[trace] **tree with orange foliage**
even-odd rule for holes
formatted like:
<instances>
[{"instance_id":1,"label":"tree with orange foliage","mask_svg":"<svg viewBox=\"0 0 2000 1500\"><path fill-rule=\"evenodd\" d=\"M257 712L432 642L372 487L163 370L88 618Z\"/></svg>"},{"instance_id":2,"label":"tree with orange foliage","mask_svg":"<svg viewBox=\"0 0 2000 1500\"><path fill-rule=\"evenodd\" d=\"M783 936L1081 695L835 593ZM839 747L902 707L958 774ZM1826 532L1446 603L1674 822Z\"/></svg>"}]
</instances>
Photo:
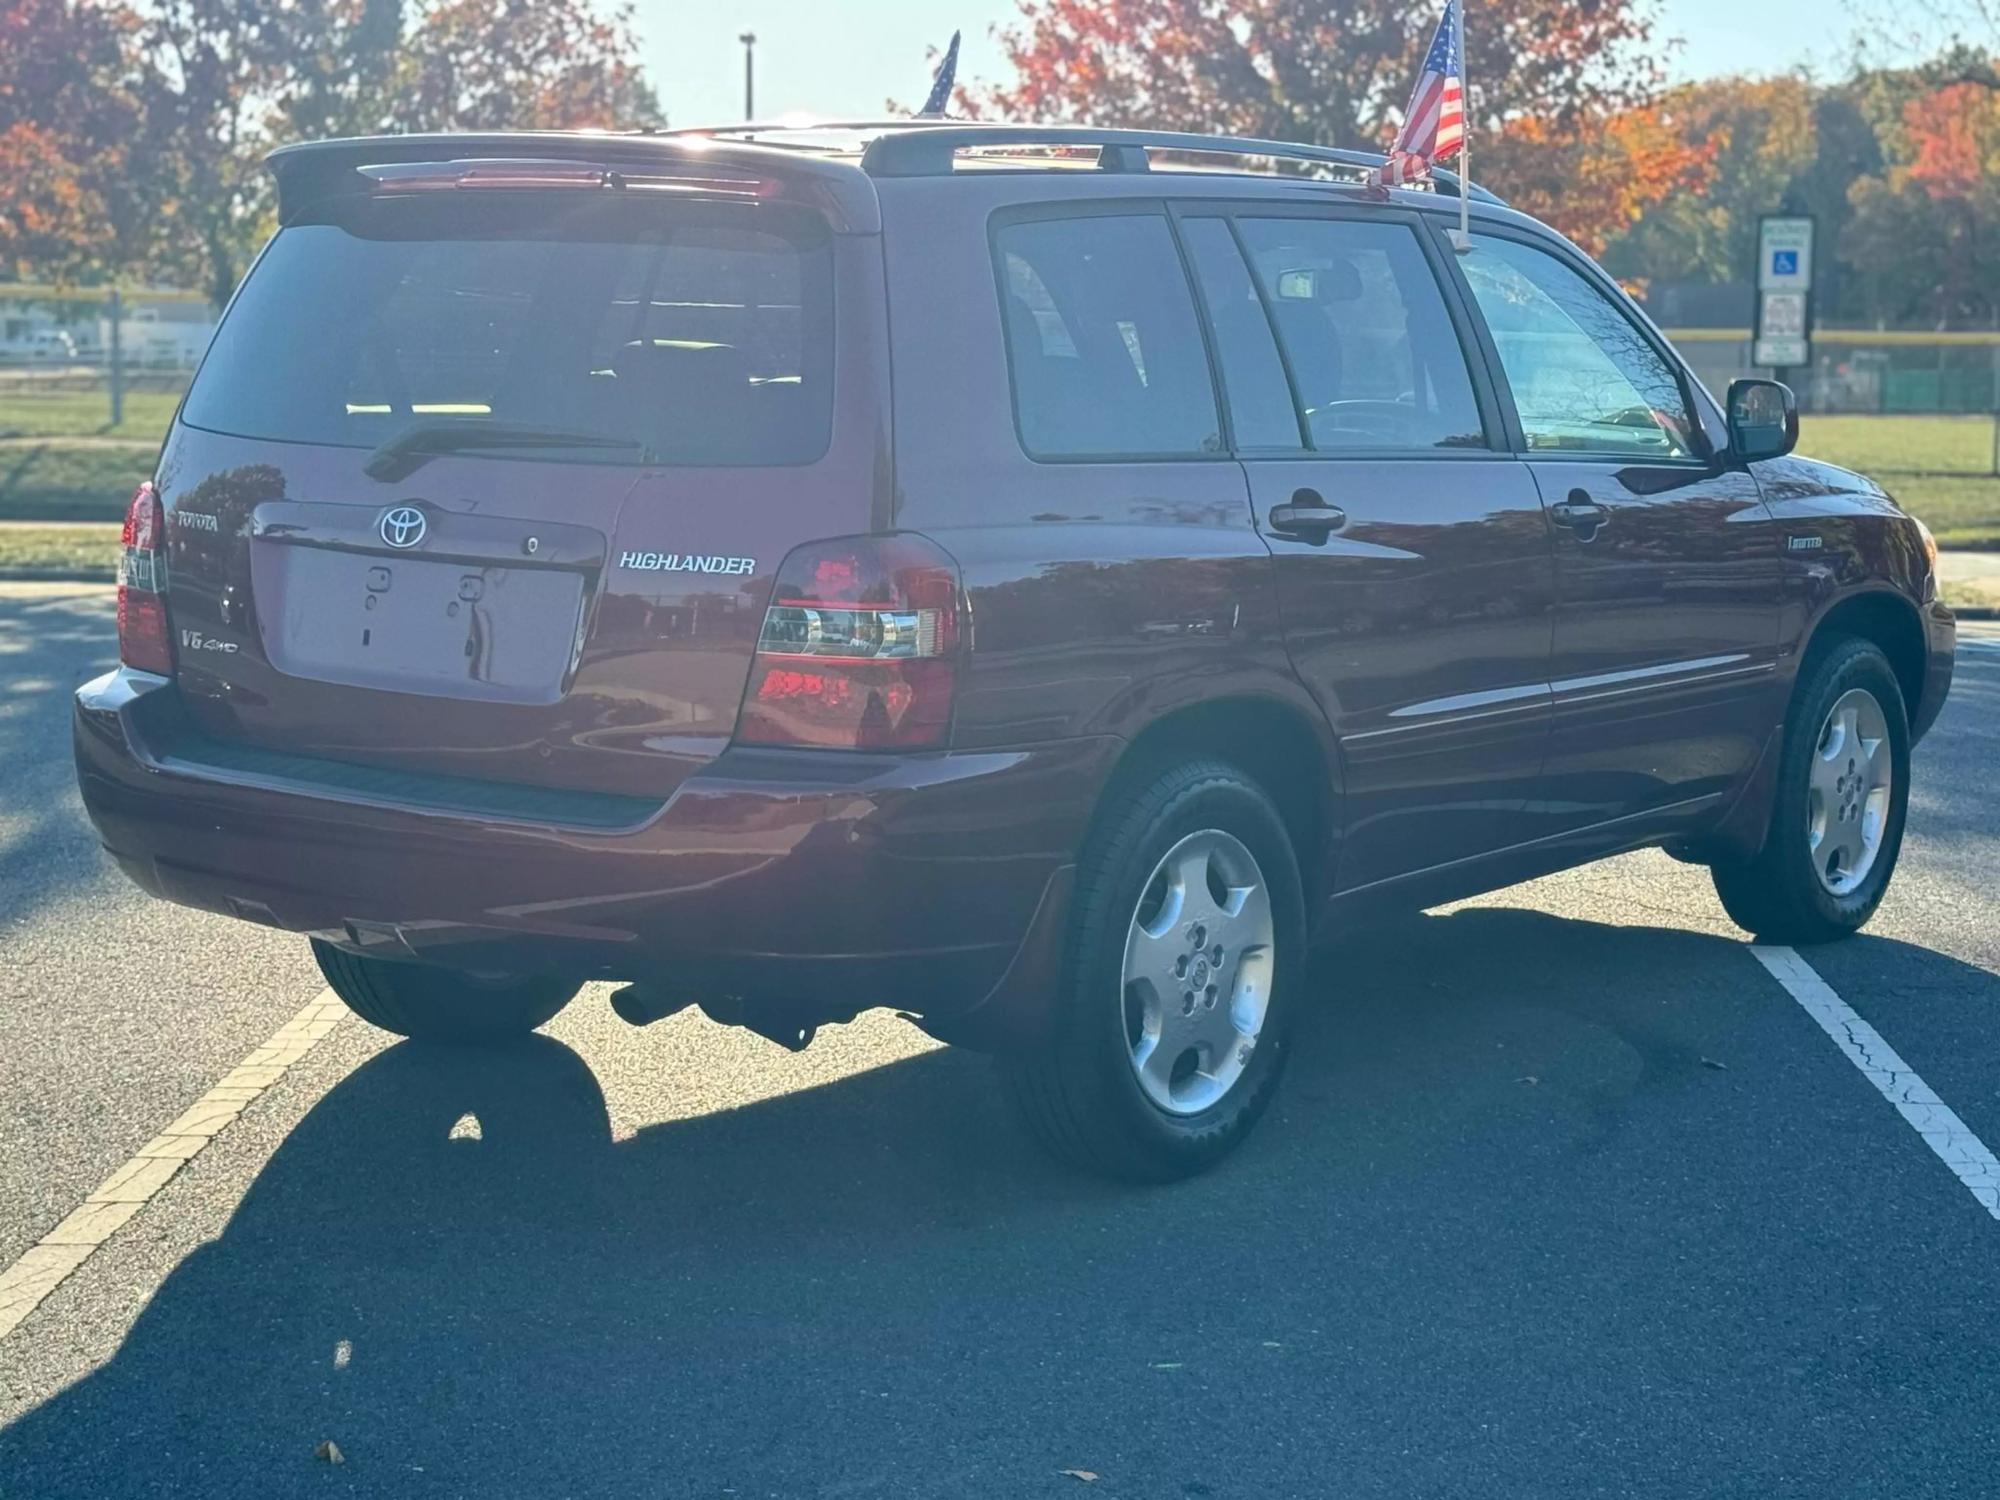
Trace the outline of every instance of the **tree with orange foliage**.
<instances>
[{"instance_id":1,"label":"tree with orange foliage","mask_svg":"<svg viewBox=\"0 0 2000 1500\"><path fill-rule=\"evenodd\" d=\"M226 300L270 225L270 190L261 157L283 141L387 131L650 125L660 122L658 102L634 64L629 5L603 11L591 0L448 0L408 10L394 0L151 0L142 40L145 174L157 201L150 269L183 284L204 285L218 305Z\"/></svg>"},{"instance_id":2,"label":"tree with orange foliage","mask_svg":"<svg viewBox=\"0 0 2000 1500\"><path fill-rule=\"evenodd\" d=\"M1692 141L1682 138L1657 105L1631 108L1602 119L1555 126L1537 116L1522 115L1503 122L1499 136L1483 152L1487 180L1502 183L1511 205L1561 229L1592 257L1602 256L1614 236L1634 226L1649 206L1678 198L1693 198L1709 186L1721 141L1711 136Z\"/></svg>"},{"instance_id":3,"label":"tree with orange foliage","mask_svg":"<svg viewBox=\"0 0 2000 1500\"><path fill-rule=\"evenodd\" d=\"M1857 180L1848 192L1853 214L1842 249L1879 316L1889 321L1945 327L1960 324L1990 326L2000 319L2000 91L1966 80L1919 93L1902 104L1895 161L1881 175Z\"/></svg>"},{"instance_id":4,"label":"tree with orange foliage","mask_svg":"<svg viewBox=\"0 0 2000 1500\"><path fill-rule=\"evenodd\" d=\"M965 108L980 115L1240 134L1342 147L1381 148L1393 135L1440 7L1408 0L1022 0L1023 21L999 35L1016 75L1012 83L960 93ZM1479 180L1527 204L1588 245L1600 246L1646 202L1705 180L1705 153L1643 114L1662 82L1650 8L1641 0L1475 0L1467 19L1469 123Z\"/></svg>"},{"instance_id":5,"label":"tree with orange foliage","mask_svg":"<svg viewBox=\"0 0 2000 1500\"><path fill-rule=\"evenodd\" d=\"M1724 77L1679 86L1649 109L1657 125L1672 130L1706 157L1708 178L1700 191L1673 194L1644 209L1638 222L1620 236L1605 257L1606 267L1621 277L1726 283L1744 275L1754 260L1758 215L1777 210L1792 198L1795 184L1814 167L1819 149L1815 86L1795 76L1764 79ZM1822 221L1821 230L1831 234L1834 225Z\"/></svg>"},{"instance_id":6,"label":"tree with orange foliage","mask_svg":"<svg viewBox=\"0 0 2000 1500\"><path fill-rule=\"evenodd\" d=\"M125 7L86 0L0 0L0 275L57 280L78 278L116 254L121 236L134 221L122 181L123 144L137 115L131 95L129 40L137 20Z\"/></svg>"}]
</instances>

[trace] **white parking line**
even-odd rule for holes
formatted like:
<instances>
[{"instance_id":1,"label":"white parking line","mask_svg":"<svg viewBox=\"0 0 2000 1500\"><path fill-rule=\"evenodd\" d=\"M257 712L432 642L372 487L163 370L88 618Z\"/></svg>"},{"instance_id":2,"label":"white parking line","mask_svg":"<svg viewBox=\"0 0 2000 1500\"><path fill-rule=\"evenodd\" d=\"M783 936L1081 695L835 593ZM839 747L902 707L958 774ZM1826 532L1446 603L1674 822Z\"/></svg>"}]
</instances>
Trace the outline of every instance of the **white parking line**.
<instances>
[{"instance_id":1,"label":"white parking line","mask_svg":"<svg viewBox=\"0 0 2000 1500\"><path fill-rule=\"evenodd\" d=\"M1926 1143L1993 1217L2000 1220L2000 1160L1865 1021L1790 947L1752 946L1752 953L1922 1137Z\"/></svg>"},{"instance_id":2,"label":"white parking line","mask_svg":"<svg viewBox=\"0 0 2000 1500\"><path fill-rule=\"evenodd\" d=\"M80 1206L0 1274L0 1339L4 1339L48 1296L246 1108L316 1046L347 1011L329 991L324 991L107 1179Z\"/></svg>"}]
</instances>

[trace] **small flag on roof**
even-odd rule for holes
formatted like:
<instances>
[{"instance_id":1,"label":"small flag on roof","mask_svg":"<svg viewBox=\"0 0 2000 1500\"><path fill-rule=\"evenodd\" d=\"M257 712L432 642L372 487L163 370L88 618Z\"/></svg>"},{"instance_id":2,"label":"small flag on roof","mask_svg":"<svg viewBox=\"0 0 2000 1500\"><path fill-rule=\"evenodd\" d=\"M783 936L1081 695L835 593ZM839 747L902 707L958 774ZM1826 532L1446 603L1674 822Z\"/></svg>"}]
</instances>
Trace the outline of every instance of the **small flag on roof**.
<instances>
[{"instance_id":1,"label":"small flag on roof","mask_svg":"<svg viewBox=\"0 0 2000 1500\"><path fill-rule=\"evenodd\" d=\"M1465 145L1463 36L1459 0L1449 0L1425 57L1400 130L1389 154L1392 166L1404 158L1416 158L1431 166L1461 153Z\"/></svg>"},{"instance_id":2,"label":"small flag on roof","mask_svg":"<svg viewBox=\"0 0 2000 1500\"><path fill-rule=\"evenodd\" d=\"M917 118L941 118L946 115L953 91L961 37L960 31L955 30L944 55L936 71L930 93Z\"/></svg>"}]
</instances>

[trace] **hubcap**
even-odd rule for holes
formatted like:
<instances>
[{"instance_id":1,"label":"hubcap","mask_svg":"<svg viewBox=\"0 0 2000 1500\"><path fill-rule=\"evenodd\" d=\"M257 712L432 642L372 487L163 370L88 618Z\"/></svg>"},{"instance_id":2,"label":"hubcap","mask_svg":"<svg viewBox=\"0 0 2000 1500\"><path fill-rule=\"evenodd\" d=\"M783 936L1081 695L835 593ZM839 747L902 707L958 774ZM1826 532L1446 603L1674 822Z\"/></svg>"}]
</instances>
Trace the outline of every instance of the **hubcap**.
<instances>
[{"instance_id":1,"label":"hubcap","mask_svg":"<svg viewBox=\"0 0 2000 1500\"><path fill-rule=\"evenodd\" d=\"M1193 1115L1216 1104L1238 1083L1254 1052L1267 1012L1274 957L1274 926L1269 892L1257 862L1240 839L1213 828L1185 836L1166 853L1148 879L1134 912L1126 945L1123 976L1125 1030L1131 1064L1142 1090L1158 1108L1176 1115Z\"/></svg>"},{"instance_id":2,"label":"hubcap","mask_svg":"<svg viewBox=\"0 0 2000 1500\"><path fill-rule=\"evenodd\" d=\"M1887 824L1894 776L1893 756L1885 712L1871 692L1855 687L1838 698L1823 725L1811 765L1807 815L1807 837L1814 868L1823 886L1834 895L1847 896L1865 880L1878 857Z\"/></svg>"}]
</instances>

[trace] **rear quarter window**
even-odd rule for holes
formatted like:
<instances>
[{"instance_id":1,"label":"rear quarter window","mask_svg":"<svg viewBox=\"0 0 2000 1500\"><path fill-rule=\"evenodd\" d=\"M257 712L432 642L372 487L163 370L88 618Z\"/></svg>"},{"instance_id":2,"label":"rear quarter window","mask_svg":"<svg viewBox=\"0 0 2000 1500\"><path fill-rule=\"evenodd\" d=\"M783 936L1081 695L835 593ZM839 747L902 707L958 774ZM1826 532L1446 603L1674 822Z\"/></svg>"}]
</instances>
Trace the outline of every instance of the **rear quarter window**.
<instances>
[{"instance_id":1,"label":"rear quarter window","mask_svg":"<svg viewBox=\"0 0 2000 1500\"><path fill-rule=\"evenodd\" d=\"M996 231L995 246L1017 424L1025 451L1041 459L1212 457L1223 449L1216 398L1191 291L1165 218L1158 215L1092 215L1006 224Z\"/></svg>"},{"instance_id":2,"label":"rear quarter window","mask_svg":"<svg viewBox=\"0 0 2000 1500\"><path fill-rule=\"evenodd\" d=\"M830 240L818 220L779 209L660 205L601 194L498 194L439 201L391 197L353 202L281 231L234 304L186 401L182 420L200 428L265 439L372 449L417 422L530 424L620 438L627 446L507 451L543 460L733 466L810 464L827 450L832 412L833 324Z\"/></svg>"}]
</instances>

